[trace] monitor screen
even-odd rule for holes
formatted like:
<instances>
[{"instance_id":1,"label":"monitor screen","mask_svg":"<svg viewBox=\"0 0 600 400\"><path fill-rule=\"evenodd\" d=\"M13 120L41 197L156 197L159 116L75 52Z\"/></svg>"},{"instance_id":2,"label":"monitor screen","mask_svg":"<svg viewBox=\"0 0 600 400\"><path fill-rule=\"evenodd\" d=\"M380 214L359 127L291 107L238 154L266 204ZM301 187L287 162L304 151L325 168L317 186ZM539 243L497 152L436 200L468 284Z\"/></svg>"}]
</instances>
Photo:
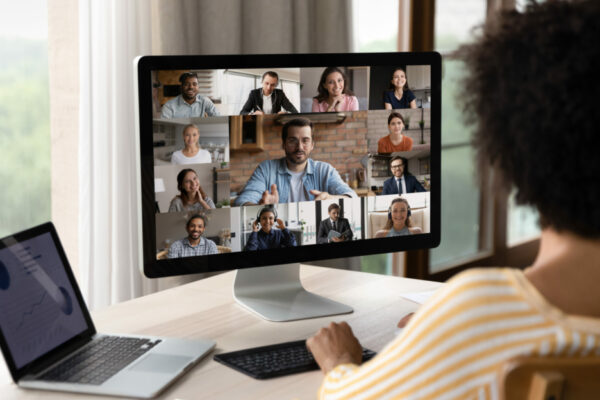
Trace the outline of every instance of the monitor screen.
<instances>
[{"instance_id":1,"label":"monitor screen","mask_svg":"<svg viewBox=\"0 0 600 400\"><path fill-rule=\"evenodd\" d=\"M440 56L436 53L320 54L217 56L150 56L137 59L142 232L144 272L150 277L207 272L434 247L440 242L440 151L441 75Z\"/></svg>"}]
</instances>

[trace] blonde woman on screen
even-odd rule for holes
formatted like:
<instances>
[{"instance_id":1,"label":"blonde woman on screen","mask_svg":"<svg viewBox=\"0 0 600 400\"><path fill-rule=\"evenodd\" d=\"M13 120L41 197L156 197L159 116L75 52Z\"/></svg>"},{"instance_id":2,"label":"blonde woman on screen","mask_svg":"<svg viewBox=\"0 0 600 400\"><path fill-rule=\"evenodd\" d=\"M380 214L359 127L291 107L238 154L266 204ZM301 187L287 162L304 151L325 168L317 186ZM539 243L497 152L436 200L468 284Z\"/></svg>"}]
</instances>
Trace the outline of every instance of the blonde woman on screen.
<instances>
[{"instance_id":1,"label":"blonde woman on screen","mask_svg":"<svg viewBox=\"0 0 600 400\"><path fill-rule=\"evenodd\" d=\"M201 148L199 142L199 130L197 126L193 124L189 124L184 127L183 131L184 149L175 151L172 155L171 160L171 164L188 164L211 163L212 159L210 153L206 150Z\"/></svg>"}]
</instances>

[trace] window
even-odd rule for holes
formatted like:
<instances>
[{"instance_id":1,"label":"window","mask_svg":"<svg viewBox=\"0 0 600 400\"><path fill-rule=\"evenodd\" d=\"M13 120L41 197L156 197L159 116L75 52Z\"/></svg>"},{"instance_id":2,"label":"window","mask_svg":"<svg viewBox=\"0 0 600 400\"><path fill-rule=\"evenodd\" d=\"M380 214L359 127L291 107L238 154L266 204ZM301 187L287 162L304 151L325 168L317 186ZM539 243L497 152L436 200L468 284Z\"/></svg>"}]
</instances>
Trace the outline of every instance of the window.
<instances>
[{"instance_id":1,"label":"window","mask_svg":"<svg viewBox=\"0 0 600 400\"><path fill-rule=\"evenodd\" d=\"M49 220L51 215L50 192L50 138L47 36L47 5L45 0L25 0L3 5L0 15L0 181L2 185L0 192L0 237L16 232Z\"/></svg>"},{"instance_id":2,"label":"window","mask_svg":"<svg viewBox=\"0 0 600 400\"><path fill-rule=\"evenodd\" d=\"M387 52L398 50L397 42L399 22L398 20L399 0L354 0L353 5L354 47L356 52Z\"/></svg>"}]
</instances>

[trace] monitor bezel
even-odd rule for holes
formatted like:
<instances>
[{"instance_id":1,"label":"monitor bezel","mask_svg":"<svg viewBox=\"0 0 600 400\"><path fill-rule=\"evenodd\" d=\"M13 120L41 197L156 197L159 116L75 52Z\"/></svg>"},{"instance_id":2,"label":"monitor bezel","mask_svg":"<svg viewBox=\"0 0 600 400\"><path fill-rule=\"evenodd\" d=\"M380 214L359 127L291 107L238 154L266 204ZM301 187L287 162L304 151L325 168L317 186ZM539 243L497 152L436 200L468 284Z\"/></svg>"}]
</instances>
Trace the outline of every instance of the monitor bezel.
<instances>
[{"instance_id":1,"label":"monitor bezel","mask_svg":"<svg viewBox=\"0 0 600 400\"><path fill-rule=\"evenodd\" d=\"M137 59L136 71L137 75L138 135L139 160L138 187L141 194L141 242L144 276L154 278L197 273L214 272L245 268L322 260L437 247L440 242L441 222L441 55L436 52L409 52L404 53L280 54L242 55L162 56L144 56ZM154 152L152 135L142 134L153 130L151 72L156 70L258 68L297 68L324 67L329 65L358 66L431 65L431 103L430 194L430 233L392 238L367 239L333 244L313 244L289 248L236 252L195 257L161 260L156 260L156 230L154 184Z\"/></svg>"}]
</instances>

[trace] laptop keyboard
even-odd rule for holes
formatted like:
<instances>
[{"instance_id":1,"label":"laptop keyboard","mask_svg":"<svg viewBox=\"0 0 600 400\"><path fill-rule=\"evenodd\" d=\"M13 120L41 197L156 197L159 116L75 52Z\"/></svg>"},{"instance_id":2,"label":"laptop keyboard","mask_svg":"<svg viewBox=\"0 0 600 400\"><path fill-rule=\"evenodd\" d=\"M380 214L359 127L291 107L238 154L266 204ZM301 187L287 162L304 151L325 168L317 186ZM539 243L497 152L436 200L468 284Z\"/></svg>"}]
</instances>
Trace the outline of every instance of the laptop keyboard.
<instances>
[{"instance_id":1,"label":"laptop keyboard","mask_svg":"<svg viewBox=\"0 0 600 400\"><path fill-rule=\"evenodd\" d=\"M100 385L160 342L160 340L153 341L149 339L112 336L107 336L91 342L81 351L60 363L42 375L38 379L42 380Z\"/></svg>"},{"instance_id":2,"label":"laptop keyboard","mask_svg":"<svg viewBox=\"0 0 600 400\"><path fill-rule=\"evenodd\" d=\"M215 360L252 377L258 379L264 379L308 371L315 370L319 368L310 351L307 349L305 340L301 340L253 348L227 353L218 354L214 356ZM363 362L367 361L377 354L373 351L363 348Z\"/></svg>"}]
</instances>

